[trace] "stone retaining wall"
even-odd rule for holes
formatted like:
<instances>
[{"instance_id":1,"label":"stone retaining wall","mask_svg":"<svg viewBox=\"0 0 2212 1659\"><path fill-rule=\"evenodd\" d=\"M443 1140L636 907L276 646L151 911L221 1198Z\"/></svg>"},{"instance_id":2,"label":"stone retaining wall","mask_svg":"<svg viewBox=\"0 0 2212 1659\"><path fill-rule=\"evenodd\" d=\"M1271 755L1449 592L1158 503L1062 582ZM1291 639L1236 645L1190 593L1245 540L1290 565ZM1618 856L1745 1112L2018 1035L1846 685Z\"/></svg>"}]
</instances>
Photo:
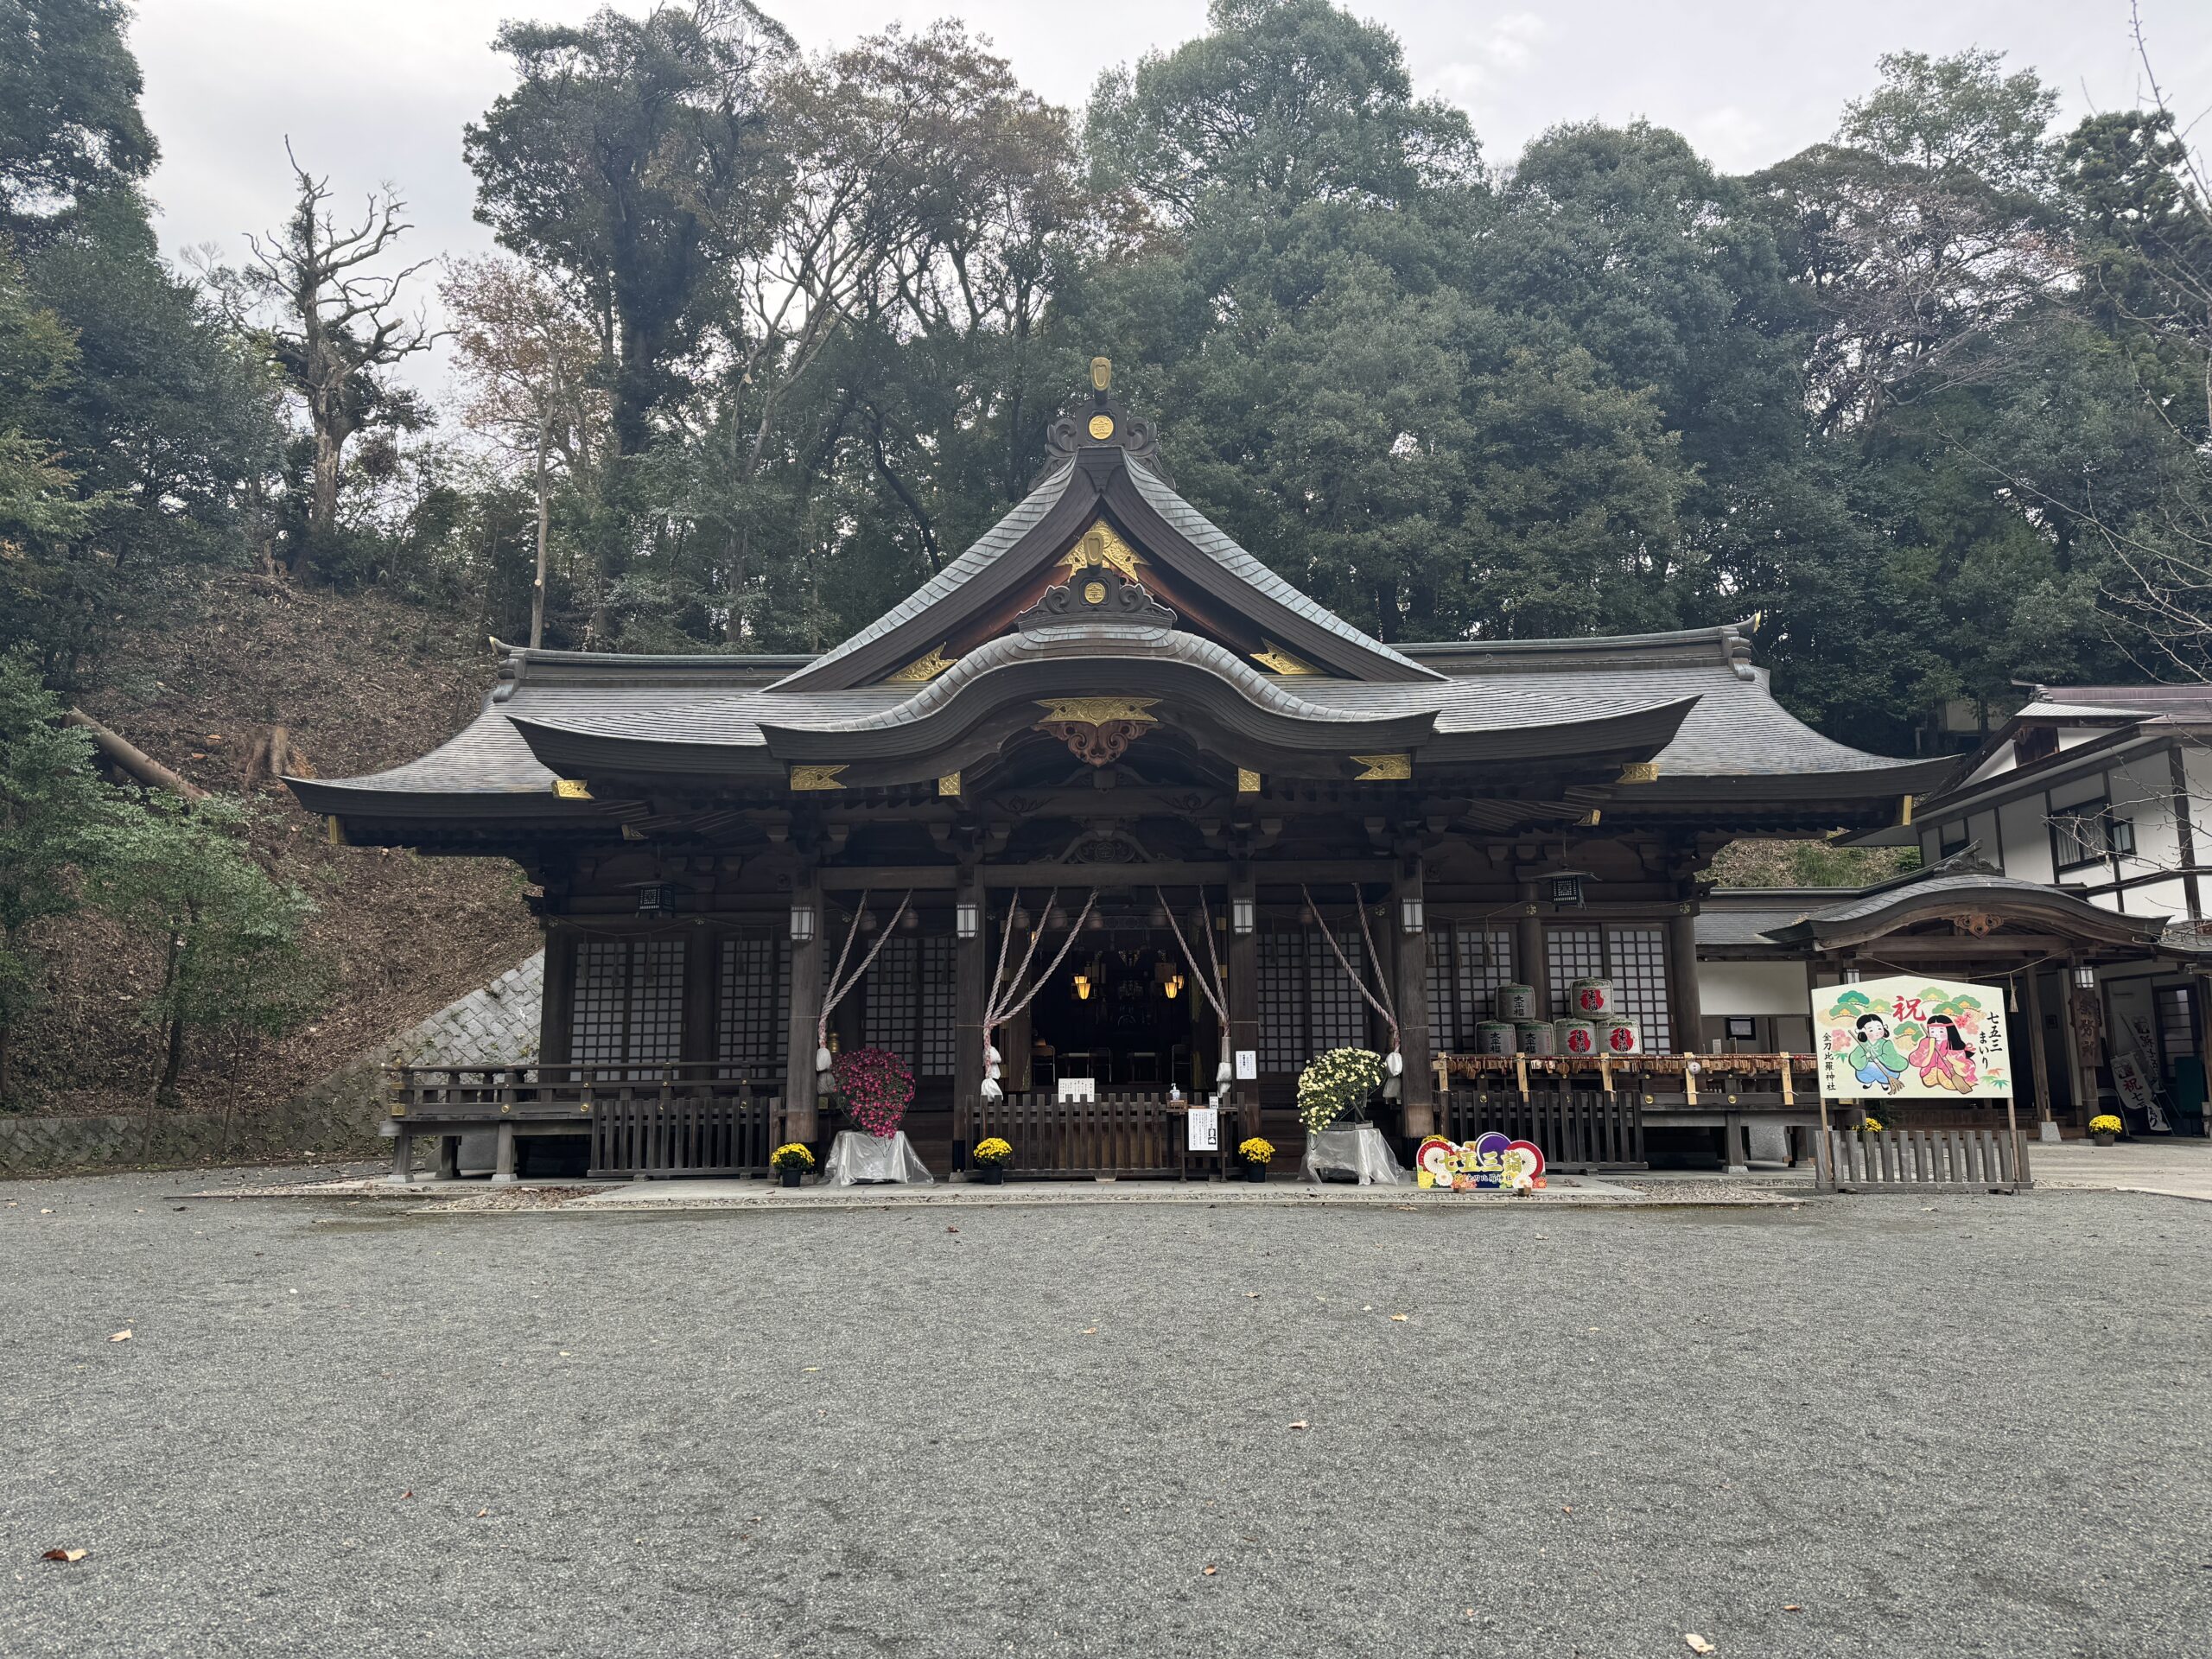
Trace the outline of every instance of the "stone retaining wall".
<instances>
[{"instance_id":1,"label":"stone retaining wall","mask_svg":"<svg viewBox=\"0 0 2212 1659\"><path fill-rule=\"evenodd\" d=\"M536 1058L544 963L542 952L484 987L469 994L289 1100L273 1106L218 1113L156 1112L106 1116L0 1116L0 1179L43 1176L77 1171L260 1162L300 1156L373 1158L389 1154L378 1133L383 1107L381 1065L392 1061L420 1065L471 1061L521 1063Z\"/></svg>"}]
</instances>

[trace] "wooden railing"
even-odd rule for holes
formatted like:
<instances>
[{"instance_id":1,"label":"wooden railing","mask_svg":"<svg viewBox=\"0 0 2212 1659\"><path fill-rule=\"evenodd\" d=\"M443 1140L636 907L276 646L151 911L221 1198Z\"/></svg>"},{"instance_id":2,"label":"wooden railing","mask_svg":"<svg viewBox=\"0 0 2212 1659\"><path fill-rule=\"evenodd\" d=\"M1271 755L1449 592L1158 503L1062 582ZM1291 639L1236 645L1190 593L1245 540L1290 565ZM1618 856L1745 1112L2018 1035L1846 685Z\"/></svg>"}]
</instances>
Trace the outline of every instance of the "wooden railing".
<instances>
[{"instance_id":1,"label":"wooden railing","mask_svg":"<svg viewBox=\"0 0 2212 1659\"><path fill-rule=\"evenodd\" d=\"M670 1175L702 1176L766 1175L770 1172L770 1156L781 1140L785 1118L779 1099L736 1098L691 1095L662 1098L614 1097L596 1103L591 1114L590 1176L596 1179Z\"/></svg>"},{"instance_id":2,"label":"wooden railing","mask_svg":"<svg viewBox=\"0 0 2212 1659\"><path fill-rule=\"evenodd\" d=\"M1169 1111L1163 1094L1106 1090L1092 1102L1061 1102L1044 1093L1010 1094L997 1101L978 1101L973 1117L973 1139L1000 1136L1013 1147L1012 1173L1031 1176L1180 1175L1185 1169L1182 1114Z\"/></svg>"},{"instance_id":3,"label":"wooden railing","mask_svg":"<svg viewBox=\"0 0 2212 1659\"><path fill-rule=\"evenodd\" d=\"M1562 1169L1644 1167L1643 1116L1639 1098L1632 1095L1580 1090L1546 1090L1528 1095L1456 1090L1438 1103L1441 1133L1462 1141L1492 1130L1533 1141L1543 1151L1548 1166Z\"/></svg>"},{"instance_id":4,"label":"wooden railing","mask_svg":"<svg viewBox=\"0 0 2212 1659\"><path fill-rule=\"evenodd\" d=\"M1822 1191L1981 1192L1994 1188L2024 1189L2031 1186L2026 1141L2016 1130L1978 1128L1940 1130L1909 1129L1859 1130L1834 1129L1815 1133L1815 1185Z\"/></svg>"},{"instance_id":5,"label":"wooden railing","mask_svg":"<svg viewBox=\"0 0 2212 1659\"><path fill-rule=\"evenodd\" d=\"M483 1123L508 1119L577 1118L612 1102L696 1100L751 1102L779 1093L778 1083L734 1074L726 1066L711 1062L658 1064L543 1063L488 1065L386 1066L387 1109L393 1118Z\"/></svg>"},{"instance_id":6,"label":"wooden railing","mask_svg":"<svg viewBox=\"0 0 2212 1659\"><path fill-rule=\"evenodd\" d=\"M1462 1084L1480 1092L1510 1091L1527 1097L1562 1091L1633 1095L1648 1109L1662 1111L1688 1109L1815 1110L1818 1102L1818 1058L1808 1053L1639 1054L1619 1058L1450 1053L1433 1058L1440 1095Z\"/></svg>"}]
</instances>

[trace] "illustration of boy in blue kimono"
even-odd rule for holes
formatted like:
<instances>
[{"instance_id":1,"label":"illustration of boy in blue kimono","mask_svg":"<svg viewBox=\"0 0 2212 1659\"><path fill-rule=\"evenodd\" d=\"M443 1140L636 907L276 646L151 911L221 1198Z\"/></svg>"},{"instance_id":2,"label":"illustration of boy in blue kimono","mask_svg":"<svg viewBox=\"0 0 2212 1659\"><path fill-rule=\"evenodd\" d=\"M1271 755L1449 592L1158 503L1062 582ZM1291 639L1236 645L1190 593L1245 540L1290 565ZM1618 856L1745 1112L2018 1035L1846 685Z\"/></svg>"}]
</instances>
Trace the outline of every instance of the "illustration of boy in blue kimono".
<instances>
[{"instance_id":1,"label":"illustration of boy in blue kimono","mask_svg":"<svg viewBox=\"0 0 2212 1659\"><path fill-rule=\"evenodd\" d=\"M1886 1022L1879 1014L1871 1013L1861 1015L1856 1022L1857 1042L1844 1057L1860 1083L1871 1088L1895 1094L1902 1086L1902 1078L1909 1065L1906 1058L1895 1046Z\"/></svg>"}]
</instances>

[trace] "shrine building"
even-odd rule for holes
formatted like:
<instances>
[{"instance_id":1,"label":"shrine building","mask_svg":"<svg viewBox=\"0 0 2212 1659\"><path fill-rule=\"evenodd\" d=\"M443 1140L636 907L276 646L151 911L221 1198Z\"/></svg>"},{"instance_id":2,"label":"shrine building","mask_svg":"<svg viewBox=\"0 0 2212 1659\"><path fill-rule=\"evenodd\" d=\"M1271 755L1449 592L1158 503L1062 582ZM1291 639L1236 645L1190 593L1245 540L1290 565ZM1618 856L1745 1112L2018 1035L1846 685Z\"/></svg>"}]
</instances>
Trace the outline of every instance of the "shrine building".
<instances>
[{"instance_id":1,"label":"shrine building","mask_svg":"<svg viewBox=\"0 0 2212 1659\"><path fill-rule=\"evenodd\" d=\"M1396 1047L1404 1066L1378 1121L1409 1137L1445 1125L1436 1057L1476 1053L1509 986L1531 988L1535 1015L1564 1013L1575 980L1604 980L1651 1062L1702 1046L1697 954L1700 872L1731 840L1869 832L1904 824L1955 760L1892 760L1826 739L1784 712L1738 627L1624 637L1382 644L1305 596L1180 497L1150 425L1116 400L1102 361L1087 401L1050 429L1046 461L1026 499L903 602L822 655L641 656L510 648L480 714L444 746L383 773L290 784L343 842L515 860L527 874L547 943L542 1039L535 1063L406 1080L392 1106L400 1138L496 1128L502 1172L722 1173L759 1170L778 1139L825 1143L838 1118L819 1093L817 1050L879 1046L904 1058L918 1084L906 1130L939 1177L960 1167L985 1133L1014 1141L1017 1173L1137 1175L1187 1172L1176 1115L1229 1067L1230 1135L1259 1130L1296 1155L1293 1087L1307 1059L1334 1046ZM1064 1078L1090 1078L1095 1101L1061 1102ZM986 1090L988 1026L1001 1075Z\"/></svg>"}]
</instances>

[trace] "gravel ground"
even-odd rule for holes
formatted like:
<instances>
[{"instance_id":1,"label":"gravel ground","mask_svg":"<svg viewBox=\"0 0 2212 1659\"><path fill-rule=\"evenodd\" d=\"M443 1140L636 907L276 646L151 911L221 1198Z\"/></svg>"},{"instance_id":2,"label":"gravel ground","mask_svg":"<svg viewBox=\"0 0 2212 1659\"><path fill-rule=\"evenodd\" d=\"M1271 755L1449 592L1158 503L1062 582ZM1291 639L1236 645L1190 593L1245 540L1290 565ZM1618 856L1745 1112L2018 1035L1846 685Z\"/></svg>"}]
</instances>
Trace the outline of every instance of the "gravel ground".
<instances>
[{"instance_id":1,"label":"gravel ground","mask_svg":"<svg viewBox=\"0 0 2212 1659\"><path fill-rule=\"evenodd\" d=\"M1686 1655L1693 1631L1723 1655L2175 1656L2204 1652L2212 1621L2212 1211L2175 1200L2114 1194L1841 1201L1766 1209L1021 1207L777 1213L438 1216L307 1200L183 1205L178 1176L130 1176L0 1186L0 1655L32 1656L930 1655Z\"/></svg>"}]
</instances>

